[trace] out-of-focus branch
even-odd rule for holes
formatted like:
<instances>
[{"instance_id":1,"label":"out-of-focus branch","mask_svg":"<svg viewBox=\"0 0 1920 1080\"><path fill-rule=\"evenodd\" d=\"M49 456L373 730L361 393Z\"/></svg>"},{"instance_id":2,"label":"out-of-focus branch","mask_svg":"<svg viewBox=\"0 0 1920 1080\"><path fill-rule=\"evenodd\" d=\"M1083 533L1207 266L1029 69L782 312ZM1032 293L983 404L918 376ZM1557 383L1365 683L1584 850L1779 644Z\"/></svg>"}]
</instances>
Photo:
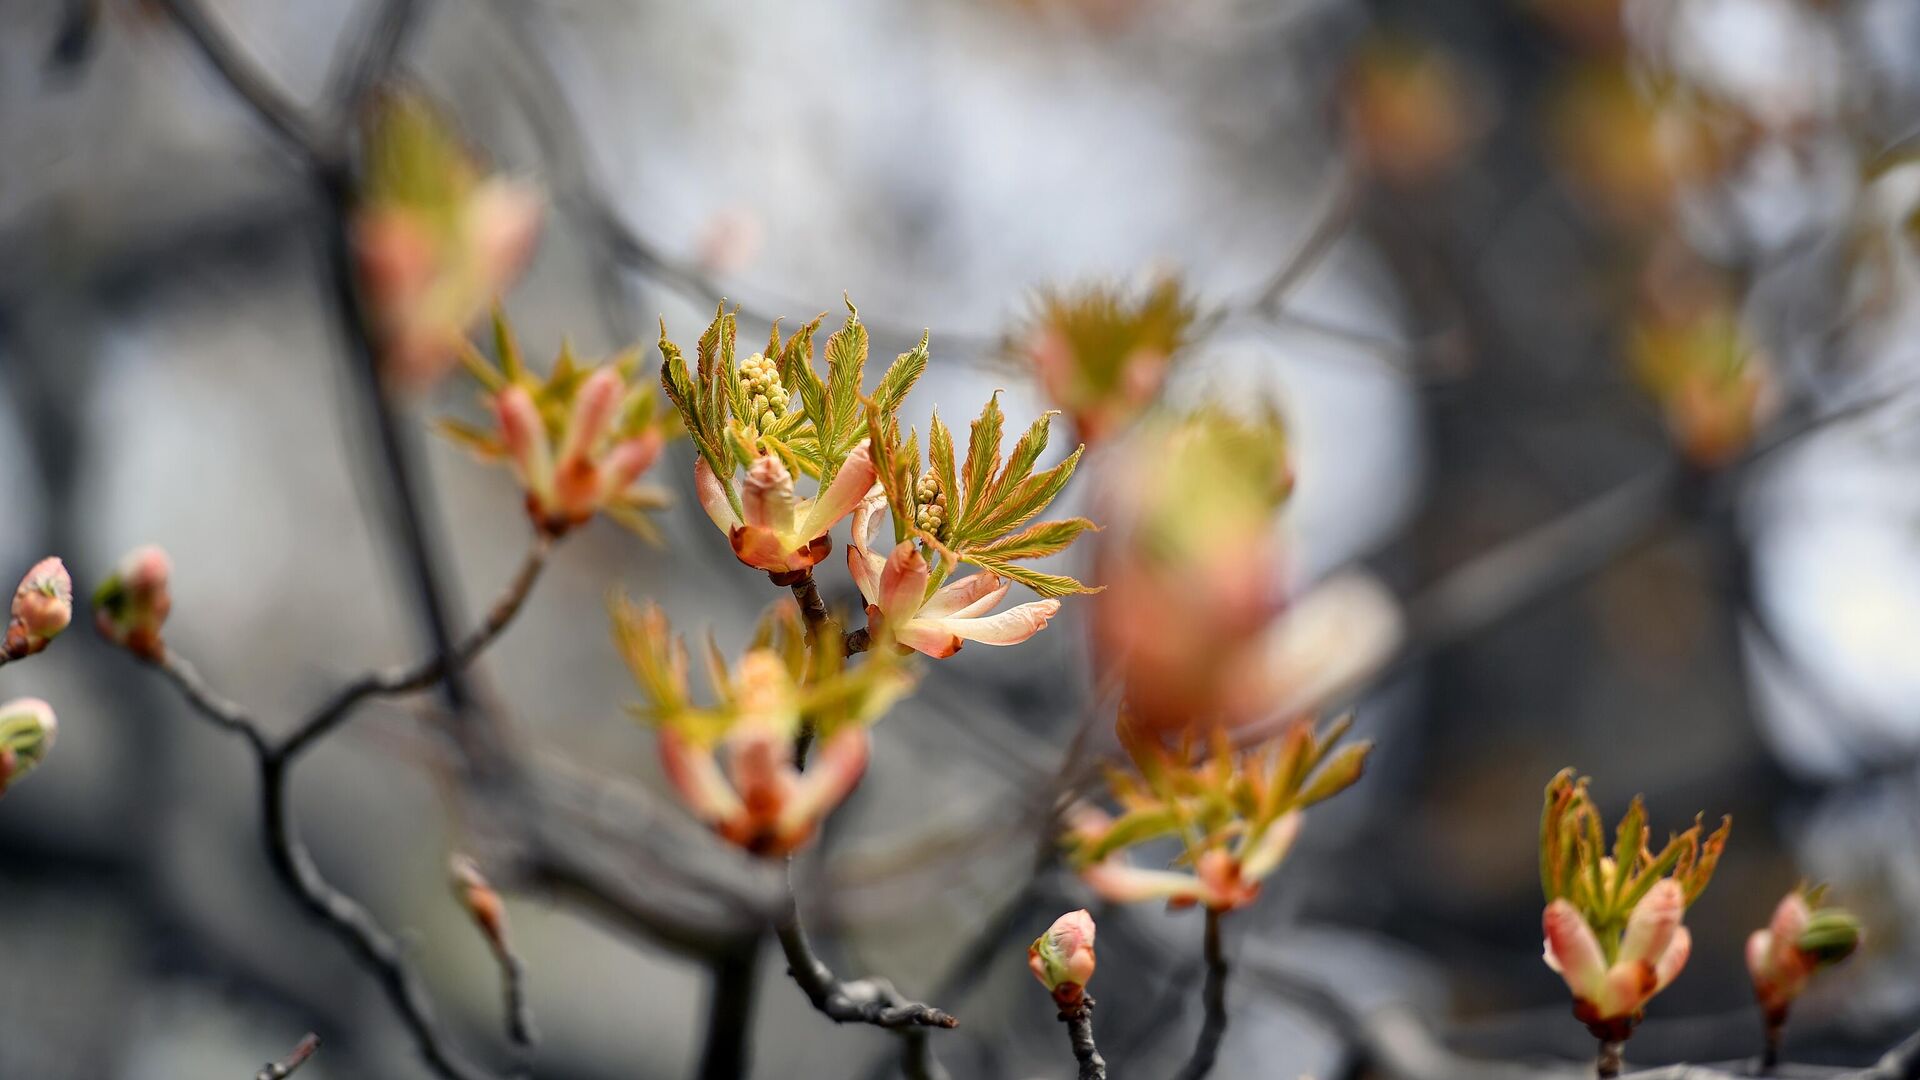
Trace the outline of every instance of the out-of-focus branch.
<instances>
[{"instance_id":1,"label":"out-of-focus branch","mask_svg":"<svg viewBox=\"0 0 1920 1080\"><path fill-rule=\"evenodd\" d=\"M535 537L529 555L485 620L451 655L359 679L307 722L276 744L245 709L210 690L188 661L169 650L158 664L196 708L219 725L243 735L254 752L262 783L262 810L269 860L277 875L302 904L351 949L386 988L392 1003L437 1074L454 1080L487 1080L495 1075L461 1058L438 1024L424 984L394 937L381 928L366 909L325 880L293 825L290 790L292 769L304 749L347 715L353 704L374 693L398 693L426 687L443 674L448 660L468 664L500 633L520 608L544 564L550 545L544 537ZM523 999L509 1013L510 1034L526 1019ZM508 971L510 993L518 992L517 970Z\"/></svg>"},{"instance_id":2,"label":"out-of-focus branch","mask_svg":"<svg viewBox=\"0 0 1920 1080\"><path fill-rule=\"evenodd\" d=\"M1540 601L1586 579L1653 536L1668 521L1686 474L1675 464L1666 464L1642 473L1582 505L1469 561L1415 596L1408 606L1408 656L1441 649L1477 634Z\"/></svg>"},{"instance_id":3,"label":"out-of-focus branch","mask_svg":"<svg viewBox=\"0 0 1920 1080\"><path fill-rule=\"evenodd\" d=\"M494 1080L497 1075L468 1061L454 1049L452 1039L441 1027L422 979L409 961L398 940L381 928L365 908L325 880L298 834L293 821L290 792L291 760L278 755L262 760L263 810L270 862L278 875L314 917L352 949L363 965L379 979L397 1013L412 1035L430 1069L448 1080Z\"/></svg>"},{"instance_id":4,"label":"out-of-focus branch","mask_svg":"<svg viewBox=\"0 0 1920 1080\"><path fill-rule=\"evenodd\" d=\"M417 0L386 0L375 7L367 17L367 28L358 38L362 44L338 57L329 79L330 91L328 97L343 127L355 121L355 113L395 68L406 43L410 38L424 5Z\"/></svg>"},{"instance_id":5,"label":"out-of-focus branch","mask_svg":"<svg viewBox=\"0 0 1920 1080\"><path fill-rule=\"evenodd\" d=\"M553 543L546 534L537 532L519 568L480 624L444 653L411 664L368 673L341 687L293 730L281 751L293 756L338 726L358 704L372 697L398 695L420 691L469 664L504 631L526 601L545 566Z\"/></svg>"},{"instance_id":6,"label":"out-of-focus branch","mask_svg":"<svg viewBox=\"0 0 1920 1080\"><path fill-rule=\"evenodd\" d=\"M161 7L191 41L228 87L307 165L332 154L318 125L242 51L234 40L220 28L198 0L158 0Z\"/></svg>"},{"instance_id":7,"label":"out-of-focus branch","mask_svg":"<svg viewBox=\"0 0 1920 1080\"><path fill-rule=\"evenodd\" d=\"M698 1073L700 1080L738 1080L748 1074L750 1038L753 1013L753 999L758 982L759 958L762 938L757 935L740 947L716 952L710 964L710 987L706 1035Z\"/></svg>"},{"instance_id":8,"label":"out-of-focus branch","mask_svg":"<svg viewBox=\"0 0 1920 1080\"><path fill-rule=\"evenodd\" d=\"M951 1075L932 1053L929 1033L924 1029L915 1028L901 1031L901 1070L907 1080L951 1080Z\"/></svg>"},{"instance_id":9,"label":"out-of-focus branch","mask_svg":"<svg viewBox=\"0 0 1920 1080\"><path fill-rule=\"evenodd\" d=\"M1210 1074L1217 1059L1219 1046L1227 1027L1226 986L1229 970L1223 947L1219 912L1208 908L1205 918L1204 954L1206 977L1203 992L1204 1017L1194 1050L1186 1063L1176 1076L1176 1080L1200 1080Z\"/></svg>"},{"instance_id":10,"label":"out-of-focus branch","mask_svg":"<svg viewBox=\"0 0 1920 1080\"><path fill-rule=\"evenodd\" d=\"M204 715L221 727L234 731L246 738L257 756L263 760L271 755L270 738L262 726L240 705L220 695L209 687L188 660L169 649L164 652L156 666L173 681L190 703Z\"/></svg>"},{"instance_id":11,"label":"out-of-focus branch","mask_svg":"<svg viewBox=\"0 0 1920 1080\"><path fill-rule=\"evenodd\" d=\"M1337 153L1333 175L1327 184L1322 207L1313 218L1314 224L1288 260L1271 277L1250 305L1253 312L1271 317L1284 315L1286 299L1296 287L1306 280L1337 244L1351 223L1354 211L1358 205L1361 188L1350 154Z\"/></svg>"},{"instance_id":12,"label":"out-of-focus branch","mask_svg":"<svg viewBox=\"0 0 1920 1080\"><path fill-rule=\"evenodd\" d=\"M320 1044L319 1036L308 1032L286 1057L263 1066L257 1074L255 1080L283 1080L291 1075L316 1053Z\"/></svg>"}]
</instances>

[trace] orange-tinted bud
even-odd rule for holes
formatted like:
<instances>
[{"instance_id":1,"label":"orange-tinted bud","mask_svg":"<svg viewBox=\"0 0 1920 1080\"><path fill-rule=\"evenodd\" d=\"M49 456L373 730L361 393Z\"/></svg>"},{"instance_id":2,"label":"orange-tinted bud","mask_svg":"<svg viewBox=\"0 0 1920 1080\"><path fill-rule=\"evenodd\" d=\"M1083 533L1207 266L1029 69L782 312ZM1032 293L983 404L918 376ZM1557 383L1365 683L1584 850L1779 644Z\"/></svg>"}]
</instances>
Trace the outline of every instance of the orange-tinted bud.
<instances>
[{"instance_id":1,"label":"orange-tinted bud","mask_svg":"<svg viewBox=\"0 0 1920 1080\"><path fill-rule=\"evenodd\" d=\"M1088 911L1082 909L1060 916L1046 932L1034 941L1028 951L1029 967L1037 979L1049 990L1057 1004L1064 1010L1079 1004L1095 969L1095 925Z\"/></svg>"},{"instance_id":2,"label":"orange-tinted bud","mask_svg":"<svg viewBox=\"0 0 1920 1080\"><path fill-rule=\"evenodd\" d=\"M72 589L70 576L59 557L48 557L35 565L22 579L12 600L10 620L0 652L0 663L39 652L70 623L72 614Z\"/></svg>"}]
</instances>

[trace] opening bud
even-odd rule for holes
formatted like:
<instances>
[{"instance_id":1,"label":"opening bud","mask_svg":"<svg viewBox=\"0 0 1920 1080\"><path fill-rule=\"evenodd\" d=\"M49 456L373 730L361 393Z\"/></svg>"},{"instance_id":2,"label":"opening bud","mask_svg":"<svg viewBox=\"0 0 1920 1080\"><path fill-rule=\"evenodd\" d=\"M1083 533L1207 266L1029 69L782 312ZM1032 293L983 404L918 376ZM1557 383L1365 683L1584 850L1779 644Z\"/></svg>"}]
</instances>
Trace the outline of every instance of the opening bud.
<instances>
[{"instance_id":1,"label":"opening bud","mask_svg":"<svg viewBox=\"0 0 1920 1080\"><path fill-rule=\"evenodd\" d=\"M171 562L166 553L157 546L147 545L136 549L124 557L111 575L100 584L93 597L97 629L109 640L148 660L160 660L166 649L160 632L171 608L170 589Z\"/></svg>"},{"instance_id":2,"label":"opening bud","mask_svg":"<svg viewBox=\"0 0 1920 1080\"><path fill-rule=\"evenodd\" d=\"M0 795L39 765L50 751L55 740L57 725L53 710L47 702L36 698L18 698L0 706Z\"/></svg>"},{"instance_id":3,"label":"opening bud","mask_svg":"<svg viewBox=\"0 0 1920 1080\"><path fill-rule=\"evenodd\" d=\"M72 585L70 576L60 558L50 556L35 564L19 583L11 605L11 615L4 641L0 646L0 662L16 659L39 652L70 623L72 614Z\"/></svg>"},{"instance_id":4,"label":"opening bud","mask_svg":"<svg viewBox=\"0 0 1920 1080\"><path fill-rule=\"evenodd\" d=\"M1088 911L1082 909L1060 916L1047 931L1034 941L1028 951L1030 969L1041 983L1047 987L1056 1002L1063 1010L1077 1006L1082 1000L1085 988L1095 969L1094 943L1096 927Z\"/></svg>"}]
</instances>

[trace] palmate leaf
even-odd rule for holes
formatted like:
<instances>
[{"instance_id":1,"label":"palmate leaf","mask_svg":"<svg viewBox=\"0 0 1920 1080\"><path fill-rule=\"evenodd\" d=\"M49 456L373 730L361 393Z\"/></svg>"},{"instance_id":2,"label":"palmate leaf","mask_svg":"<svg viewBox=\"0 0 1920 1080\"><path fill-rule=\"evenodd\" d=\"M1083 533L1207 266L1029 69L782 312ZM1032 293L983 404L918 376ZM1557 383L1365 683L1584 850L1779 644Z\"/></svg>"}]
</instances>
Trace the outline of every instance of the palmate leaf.
<instances>
[{"instance_id":1,"label":"palmate leaf","mask_svg":"<svg viewBox=\"0 0 1920 1080\"><path fill-rule=\"evenodd\" d=\"M992 557L1004 560L1042 558L1062 552L1085 531L1097 531L1097 526L1087 518L1076 517L1055 521L1037 523L1017 533L1011 534L974 550L975 555Z\"/></svg>"},{"instance_id":2,"label":"palmate leaf","mask_svg":"<svg viewBox=\"0 0 1920 1080\"><path fill-rule=\"evenodd\" d=\"M811 320L790 336L782 347L779 359L781 378L789 390L800 395L801 414L818 432L826 428L827 388L813 368L813 338L825 314Z\"/></svg>"},{"instance_id":3,"label":"palmate leaf","mask_svg":"<svg viewBox=\"0 0 1920 1080\"><path fill-rule=\"evenodd\" d=\"M867 406L871 453L878 480L886 497L893 523L896 544L912 535L917 511L916 483L919 467L917 432L911 432L904 442L900 439L898 419L875 398Z\"/></svg>"},{"instance_id":4,"label":"palmate leaf","mask_svg":"<svg viewBox=\"0 0 1920 1080\"><path fill-rule=\"evenodd\" d=\"M934 472L941 491L946 494L950 518L958 513L956 505L963 499L958 481L954 446L951 433L940 419L936 410L931 417L928 447L928 462ZM948 532L949 536L957 539L960 535L958 528L950 525Z\"/></svg>"},{"instance_id":5,"label":"palmate leaf","mask_svg":"<svg viewBox=\"0 0 1920 1080\"><path fill-rule=\"evenodd\" d=\"M967 560L987 571L1022 584L1044 598L1055 598L1100 591L1102 587L1090 587L1066 575L1044 573L1008 560L982 555L976 552L961 555Z\"/></svg>"},{"instance_id":6,"label":"palmate leaf","mask_svg":"<svg viewBox=\"0 0 1920 1080\"><path fill-rule=\"evenodd\" d=\"M965 496L957 513L963 523L977 519L988 506L993 493L994 479L1000 468L1000 443L1004 417L997 400L999 391L995 391L971 427L967 457L962 470ZM948 496L950 507L960 502L959 493L949 491Z\"/></svg>"},{"instance_id":7,"label":"palmate leaf","mask_svg":"<svg viewBox=\"0 0 1920 1080\"><path fill-rule=\"evenodd\" d=\"M732 475L732 458L726 444L724 426L709 423L709 411L703 405L701 392L695 384L680 348L667 338L665 325L662 319L659 347L663 357L661 379L663 390L676 407L687 433L716 475L724 477Z\"/></svg>"},{"instance_id":8,"label":"palmate leaf","mask_svg":"<svg viewBox=\"0 0 1920 1080\"><path fill-rule=\"evenodd\" d=\"M847 300L848 316L842 328L829 337L826 349L828 372L825 423L817 423L824 457L829 467L822 483L830 483L842 463L864 433L866 423L861 401L865 366L869 351L869 339L866 329L859 321L857 309Z\"/></svg>"},{"instance_id":9,"label":"palmate leaf","mask_svg":"<svg viewBox=\"0 0 1920 1080\"><path fill-rule=\"evenodd\" d=\"M1031 476L1011 486L1003 485L994 493L992 506L983 508L985 512L967 525L970 543L985 543L1018 527L1039 514L1064 488L1085 449L1078 448L1058 465Z\"/></svg>"},{"instance_id":10,"label":"palmate leaf","mask_svg":"<svg viewBox=\"0 0 1920 1080\"><path fill-rule=\"evenodd\" d=\"M873 402L883 417L893 417L902 401L926 370L930 359L929 347L930 333L923 331L923 336L914 348L899 355L883 375L873 395Z\"/></svg>"},{"instance_id":11,"label":"palmate leaf","mask_svg":"<svg viewBox=\"0 0 1920 1080\"><path fill-rule=\"evenodd\" d=\"M935 412L929 428L928 463L947 502L948 523L939 539L920 534L929 547L951 561L964 561L1025 584L1047 598L1091 591L1070 577L1015 567L1013 561L1046 557L1064 551L1079 535L1095 526L1082 517L1049 522L1015 533L1060 494L1085 448L1079 448L1057 465L1036 475L1031 472L1047 443L1051 412L1038 418L1015 445L1012 456L1003 463L999 454L1005 419L995 391L971 426L964 465L957 465L952 433ZM882 480L895 511L896 536L902 539L915 534L911 468L917 468L917 460L904 470L895 461ZM887 443L898 444L897 423L884 427ZM913 354L905 354L898 363L914 363Z\"/></svg>"}]
</instances>

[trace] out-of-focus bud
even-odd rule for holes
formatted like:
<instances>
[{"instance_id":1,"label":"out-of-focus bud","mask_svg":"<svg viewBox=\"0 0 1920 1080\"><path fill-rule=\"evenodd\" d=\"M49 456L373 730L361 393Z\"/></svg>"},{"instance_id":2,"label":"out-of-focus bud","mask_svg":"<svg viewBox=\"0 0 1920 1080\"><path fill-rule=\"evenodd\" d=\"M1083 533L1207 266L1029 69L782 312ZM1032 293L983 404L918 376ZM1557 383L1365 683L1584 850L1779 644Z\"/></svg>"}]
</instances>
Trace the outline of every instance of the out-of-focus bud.
<instances>
[{"instance_id":1,"label":"out-of-focus bud","mask_svg":"<svg viewBox=\"0 0 1920 1080\"><path fill-rule=\"evenodd\" d=\"M169 585L171 562L166 553L157 546L145 545L130 552L96 590L93 599L98 631L109 640L145 659L158 661L164 654L165 648L161 632L171 608Z\"/></svg>"},{"instance_id":2,"label":"out-of-focus bud","mask_svg":"<svg viewBox=\"0 0 1920 1080\"><path fill-rule=\"evenodd\" d=\"M1574 192L1601 216L1629 227L1647 229L1666 219L1676 197L1687 187L1706 182L1726 169L1739 152L1721 132L1731 118L1711 113L1702 100L1653 100L1618 59L1570 67L1553 98L1550 111L1551 139L1559 165Z\"/></svg>"},{"instance_id":3,"label":"out-of-focus bud","mask_svg":"<svg viewBox=\"0 0 1920 1080\"><path fill-rule=\"evenodd\" d=\"M1746 959L1755 992L1770 1029L1778 1029L1816 971L1845 961L1858 947L1864 934L1860 923L1853 914L1841 908L1814 908L1807 894L1797 889L1780 900L1767 927L1754 932L1747 941Z\"/></svg>"},{"instance_id":4,"label":"out-of-focus bud","mask_svg":"<svg viewBox=\"0 0 1920 1080\"><path fill-rule=\"evenodd\" d=\"M48 557L36 564L22 579L12 601L10 620L0 652L0 662L17 659L39 652L70 623L72 615L72 584L68 572L59 557Z\"/></svg>"},{"instance_id":5,"label":"out-of-focus bud","mask_svg":"<svg viewBox=\"0 0 1920 1080\"><path fill-rule=\"evenodd\" d=\"M1469 92L1466 78L1452 58L1433 45L1404 37L1381 37L1359 49L1343 89L1346 125L1360 159L1371 174L1399 187L1412 187L1434 180L1452 169L1485 124L1479 104Z\"/></svg>"},{"instance_id":6,"label":"out-of-focus bud","mask_svg":"<svg viewBox=\"0 0 1920 1080\"><path fill-rule=\"evenodd\" d=\"M19 698L0 705L0 794L29 773L43 761L54 744L57 724L53 710L47 702L36 698Z\"/></svg>"},{"instance_id":7,"label":"out-of-focus bud","mask_svg":"<svg viewBox=\"0 0 1920 1080\"><path fill-rule=\"evenodd\" d=\"M758 257L763 247L764 229L758 216L744 207L723 208L710 216L701 230L696 245L697 256L704 269L713 274L724 275L736 274L750 267Z\"/></svg>"},{"instance_id":8,"label":"out-of-focus bud","mask_svg":"<svg viewBox=\"0 0 1920 1080\"><path fill-rule=\"evenodd\" d=\"M458 854L451 856L449 863L450 881L458 899L495 952L503 952L507 949L508 931L505 907L501 898L482 873L477 863L469 856Z\"/></svg>"},{"instance_id":9,"label":"out-of-focus bud","mask_svg":"<svg viewBox=\"0 0 1920 1080\"><path fill-rule=\"evenodd\" d=\"M1312 712L1335 692L1353 688L1389 656L1400 634L1397 608L1383 589L1365 577L1337 578L1290 601L1278 517L1293 484L1283 427L1273 411L1250 420L1218 408L1204 408L1179 417L1145 421L1103 466L1100 519L1108 526L1099 541L1096 573L1106 592L1095 599L1094 638L1099 665L1121 677L1132 723L1167 735Z\"/></svg>"},{"instance_id":10,"label":"out-of-focus bud","mask_svg":"<svg viewBox=\"0 0 1920 1080\"><path fill-rule=\"evenodd\" d=\"M1079 1005L1095 968L1095 924L1087 910L1082 909L1060 916L1048 930L1033 942L1028 951L1029 967L1035 976L1049 991L1062 1010Z\"/></svg>"},{"instance_id":11,"label":"out-of-focus bud","mask_svg":"<svg viewBox=\"0 0 1920 1080\"><path fill-rule=\"evenodd\" d=\"M1645 298L1631 337L1631 358L1637 378L1662 405L1668 427L1681 453L1697 467L1713 469L1728 464L1744 452L1778 407L1766 357L1743 331L1729 295L1712 272L1679 258L1662 257L1652 260L1643 290Z\"/></svg>"},{"instance_id":12,"label":"out-of-focus bud","mask_svg":"<svg viewBox=\"0 0 1920 1080\"><path fill-rule=\"evenodd\" d=\"M543 211L542 197L529 184L483 175L476 160L441 115L416 93L395 93L382 100L373 114L367 137L367 182L353 213L353 237L363 298L374 326L385 374L403 389L419 389L439 379L451 367L471 325L520 272L532 250Z\"/></svg>"},{"instance_id":13,"label":"out-of-focus bud","mask_svg":"<svg viewBox=\"0 0 1920 1080\"><path fill-rule=\"evenodd\" d=\"M589 368L578 363L565 343L547 378L533 376L520 360L519 346L504 315L496 315L495 332L502 363L499 368L463 343L463 361L482 386L495 424L491 431L448 419L440 423L440 431L485 460L503 460L526 493L526 508L537 529L556 537L603 513L643 535L653 534L643 512L661 503L662 495L635 486L657 457L671 431L670 420L660 415L651 386L634 380L638 361L630 352Z\"/></svg>"},{"instance_id":14,"label":"out-of-focus bud","mask_svg":"<svg viewBox=\"0 0 1920 1080\"><path fill-rule=\"evenodd\" d=\"M1163 278L1138 297L1114 286L1096 285L1075 290L1042 292L1027 325L1008 346L1015 358L1034 370L1050 400L1068 416L1080 441L1091 445L1117 433L1156 400L1174 363L1191 338L1197 310L1178 281Z\"/></svg>"},{"instance_id":15,"label":"out-of-focus bud","mask_svg":"<svg viewBox=\"0 0 1920 1080\"><path fill-rule=\"evenodd\" d=\"M1339 793L1359 779L1372 745L1365 741L1334 751L1351 726L1350 716L1319 729L1307 718L1293 721L1282 736L1237 752L1225 730L1216 726L1205 744L1188 737L1172 748L1122 715L1118 731L1136 772L1115 771L1108 777L1114 800L1125 811L1117 819L1086 805L1071 809L1062 841L1083 878L1104 898L1121 904L1161 898L1173 909L1200 905L1219 913L1250 906L1259 897L1263 881L1279 869L1301 832L1304 810ZM1128 855L1131 848L1170 836L1183 842L1178 861L1192 872L1136 866ZM1195 807L1211 807L1208 827L1195 833L1187 827Z\"/></svg>"}]
</instances>

